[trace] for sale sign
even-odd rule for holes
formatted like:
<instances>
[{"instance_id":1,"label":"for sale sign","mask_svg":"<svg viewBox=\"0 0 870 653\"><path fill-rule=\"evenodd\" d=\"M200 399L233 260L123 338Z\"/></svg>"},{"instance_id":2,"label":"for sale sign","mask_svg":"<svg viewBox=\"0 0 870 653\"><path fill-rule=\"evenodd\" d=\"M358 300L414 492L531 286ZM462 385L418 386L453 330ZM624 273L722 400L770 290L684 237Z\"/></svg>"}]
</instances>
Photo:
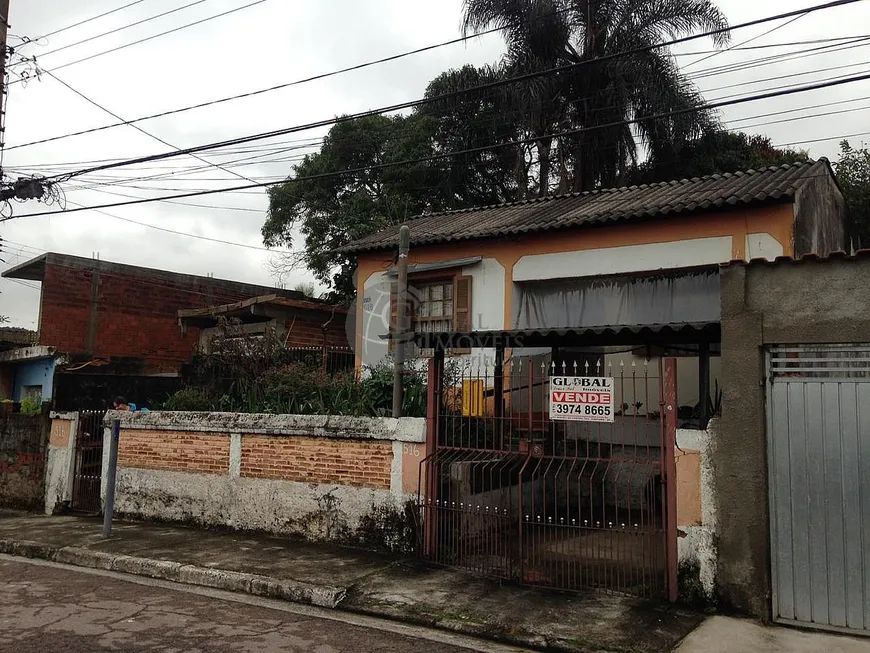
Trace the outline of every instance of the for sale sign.
<instances>
[{"instance_id":1,"label":"for sale sign","mask_svg":"<svg viewBox=\"0 0 870 653\"><path fill-rule=\"evenodd\" d=\"M599 422L614 422L613 377L588 377L562 376L550 378L550 420L569 420Z\"/></svg>"}]
</instances>

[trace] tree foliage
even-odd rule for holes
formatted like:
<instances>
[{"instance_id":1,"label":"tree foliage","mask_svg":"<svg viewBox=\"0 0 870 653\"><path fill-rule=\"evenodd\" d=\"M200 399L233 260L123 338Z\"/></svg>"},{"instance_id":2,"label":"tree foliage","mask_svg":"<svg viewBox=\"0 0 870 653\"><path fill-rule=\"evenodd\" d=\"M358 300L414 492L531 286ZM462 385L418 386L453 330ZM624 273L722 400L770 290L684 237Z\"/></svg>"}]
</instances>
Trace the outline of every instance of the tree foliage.
<instances>
[{"instance_id":1,"label":"tree foliage","mask_svg":"<svg viewBox=\"0 0 870 653\"><path fill-rule=\"evenodd\" d=\"M721 130L712 130L664 156L659 152L653 152L647 160L630 171L626 178L626 184L639 184L697 177L713 174L763 168L810 160L807 151L774 148L768 137Z\"/></svg>"},{"instance_id":2,"label":"tree foliage","mask_svg":"<svg viewBox=\"0 0 870 653\"><path fill-rule=\"evenodd\" d=\"M510 106L518 110L531 137L535 138L537 165L537 196L549 195L554 184L560 191L587 190L600 186L613 186L638 159L636 133L651 152L664 154L716 125L715 116L703 108L703 97L679 70L674 58L666 48L653 48L656 43L694 33L728 28L727 19L711 0L599 0L593 3L588 0L465 0L464 25L466 33L489 28L503 28L508 49L500 68L510 77L603 59L506 87ZM713 38L717 46L728 42L727 32ZM676 117L653 117L689 109ZM634 133L626 121L636 121ZM571 134L553 137L563 131Z\"/></svg>"},{"instance_id":3,"label":"tree foliage","mask_svg":"<svg viewBox=\"0 0 870 653\"><path fill-rule=\"evenodd\" d=\"M333 300L353 296L352 274L354 263L348 256L335 253L335 248L427 209L427 196L419 190L432 185L432 167L426 164L389 165L429 156L431 152L432 121L424 116L414 115L406 117L373 116L340 122L333 126L318 153L306 156L293 170L291 181L270 188L268 216L262 230L264 241L268 246L284 245L294 247L299 236L303 239L298 261L330 288Z\"/></svg>"},{"instance_id":4,"label":"tree foliage","mask_svg":"<svg viewBox=\"0 0 870 653\"><path fill-rule=\"evenodd\" d=\"M867 147L853 148L848 141L844 140L840 144L840 156L834 167L839 184L845 198L850 219L855 226L862 246L870 242L870 151Z\"/></svg>"}]
</instances>

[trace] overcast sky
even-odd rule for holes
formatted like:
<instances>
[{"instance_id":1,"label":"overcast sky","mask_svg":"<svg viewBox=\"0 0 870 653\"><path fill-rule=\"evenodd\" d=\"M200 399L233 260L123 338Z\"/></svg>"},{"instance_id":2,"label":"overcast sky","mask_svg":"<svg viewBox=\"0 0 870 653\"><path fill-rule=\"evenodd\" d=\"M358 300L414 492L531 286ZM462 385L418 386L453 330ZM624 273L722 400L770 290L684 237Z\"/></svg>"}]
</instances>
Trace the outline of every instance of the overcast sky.
<instances>
[{"instance_id":1,"label":"overcast sky","mask_svg":"<svg viewBox=\"0 0 870 653\"><path fill-rule=\"evenodd\" d=\"M123 118L129 119L279 84L455 38L460 34L461 0L267 0L258 5L56 71L57 78ZM144 122L140 126L175 146L184 147L242 136L419 98L429 80L449 67L494 62L502 52L502 40L493 35L369 68L229 103ZM268 252L170 234L89 211L56 216L17 219L0 224L0 235L6 240L2 270L50 250L89 257L97 251L101 259L275 286ZM721 115L730 127L741 128L828 111L851 112L756 126L746 131L769 135L775 144L830 139L802 145L814 156L836 158L839 136L857 134L870 138L870 82L859 83L729 108ZM253 2L249 0L205 0L175 13L48 55L53 50L196 1L190 0L144 0L136 5L21 48L20 54L37 55L40 66L49 69ZM162 203L107 209L114 215L164 228L258 247L267 201L264 190L201 197L187 201L221 209ZM10 85L6 125L7 147L117 121L47 75L40 81ZM709 100L870 70L870 43L859 47L701 78L696 81ZM166 151L168 147L128 126L5 152L4 166L10 175L47 170L46 165L68 163L73 170L83 161L140 156ZM185 169L204 164L187 156L163 162L96 173L90 182L116 182L99 189L139 197L158 196L168 188L196 190L247 183L214 167L191 173ZM34 38L127 3L131 0L10 0L11 34ZM870 0L802 18L752 42L751 46L865 34L870 23ZM39 284L1 280L0 313L10 316L12 325L37 328ZM720 0L719 4L733 24L814 4L813 0L775 0L764 3L746 0ZM686 68L688 75L701 75L713 68L818 46L801 45L771 49L730 51ZM68 208L128 199L95 190L76 190L87 178L66 185ZM238 173L261 182L288 174L292 160L234 168ZM758 36L782 22L734 32L734 44ZM739 121L743 118L853 99L835 106ZM710 42L696 41L676 51L687 53L710 49ZM117 181L168 172L173 176L118 185ZM209 157L210 161L228 161L257 153L239 152ZM33 202L14 206L17 215L46 208ZM323 130L281 137L276 142L320 136ZM302 270L283 280L288 286L310 278ZM701 55L680 56L681 65L700 59ZM756 81L798 73L808 74L778 80ZM283 158L297 154L298 150L272 156Z\"/></svg>"}]
</instances>

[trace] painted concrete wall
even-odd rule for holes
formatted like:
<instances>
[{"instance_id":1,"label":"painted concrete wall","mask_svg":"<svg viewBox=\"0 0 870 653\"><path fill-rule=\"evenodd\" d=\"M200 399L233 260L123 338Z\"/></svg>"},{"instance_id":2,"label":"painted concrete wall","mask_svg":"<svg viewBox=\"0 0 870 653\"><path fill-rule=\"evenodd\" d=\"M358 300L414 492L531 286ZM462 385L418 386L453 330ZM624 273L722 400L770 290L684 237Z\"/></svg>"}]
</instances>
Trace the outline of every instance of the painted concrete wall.
<instances>
[{"instance_id":1,"label":"painted concrete wall","mask_svg":"<svg viewBox=\"0 0 870 653\"><path fill-rule=\"evenodd\" d=\"M74 412L61 413L53 412L51 416L51 428L46 459L45 482L45 512L49 515L59 512L71 501L74 470L75 452L78 424L78 413Z\"/></svg>"},{"instance_id":2,"label":"painted concrete wall","mask_svg":"<svg viewBox=\"0 0 870 653\"><path fill-rule=\"evenodd\" d=\"M766 440L764 347L770 345L829 343L863 343L870 340L870 259L864 256L853 259L832 258L822 262L808 261L797 264L730 266L722 270L722 325L723 415L716 440L716 453L713 467L717 485L715 502L718 515L719 560L717 581L721 598L733 608L766 619L770 617L770 552Z\"/></svg>"},{"instance_id":3,"label":"painted concrete wall","mask_svg":"<svg viewBox=\"0 0 870 653\"><path fill-rule=\"evenodd\" d=\"M332 416L254 415L215 413L161 413L137 414L109 412L105 424L119 418L122 424L116 492L116 512L130 516L308 537L315 540L344 540L386 511L401 512L405 503L417 492L420 461L425 440L425 419L351 418ZM354 471L334 470L332 463L315 453L331 443L339 444L342 450L379 443L379 449L391 451L386 477L376 482L354 476ZM305 482L287 472L288 479L250 475L251 461L243 455L253 438L275 453L272 471L283 466L282 459L291 443L295 445L295 459L285 458L287 468L303 466L311 472ZM128 450L138 431L146 436L148 453L139 463L123 463L144 452L141 441ZM105 430L102 494L104 498L111 429ZM320 482L327 472L345 479L339 482ZM225 452L215 458L215 447Z\"/></svg>"},{"instance_id":4,"label":"painted concrete wall","mask_svg":"<svg viewBox=\"0 0 870 653\"><path fill-rule=\"evenodd\" d=\"M718 557L717 540L716 488L713 467L713 453L718 421L712 420L705 431L678 429L676 435L678 558L681 565L690 565L697 568L702 589L708 599L713 599L716 593L717 561Z\"/></svg>"},{"instance_id":5,"label":"painted concrete wall","mask_svg":"<svg viewBox=\"0 0 870 653\"><path fill-rule=\"evenodd\" d=\"M364 283L363 314L361 325L361 361L364 366L373 366L385 360L389 355L388 342L383 337L389 333L390 315L390 278L386 272L379 272L370 276ZM461 268L461 274L472 277L471 300L471 319L474 330L503 329L505 310L505 269L495 258L485 258L478 263ZM494 351L476 348L470 355L455 356L456 363L475 370L484 365L492 366ZM409 283L413 294L413 278Z\"/></svg>"},{"instance_id":6,"label":"painted concrete wall","mask_svg":"<svg viewBox=\"0 0 870 653\"><path fill-rule=\"evenodd\" d=\"M13 392L13 399L17 402L23 398L23 387L28 386L40 386L43 402L52 398L55 364L54 358L46 358L33 361L19 363L15 366Z\"/></svg>"},{"instance_id":7,"label":"painted concrete wall","mask_svg":"<svg viewBox=\"0 0 870 653\"><path fill-rule=\"evenodd\" d=\"M513 271L513 281L517 282L576 277L614 275L629 273L714 265L730 260L732 253L732 236L717 237L585 250L523 256L515 265Z\"/></svg>"}]
</instances>

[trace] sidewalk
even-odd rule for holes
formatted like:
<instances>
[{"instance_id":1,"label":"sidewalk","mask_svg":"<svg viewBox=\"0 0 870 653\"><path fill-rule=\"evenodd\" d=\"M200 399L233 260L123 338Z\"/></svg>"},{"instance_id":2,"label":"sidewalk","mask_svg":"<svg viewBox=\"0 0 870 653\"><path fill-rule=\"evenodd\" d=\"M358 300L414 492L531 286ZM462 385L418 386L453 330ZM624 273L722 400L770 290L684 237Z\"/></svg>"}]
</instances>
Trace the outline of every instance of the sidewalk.
<instances>
[{"instance_id":1,"label":"sidewalk","mask_svg":"<svg viewBox=\"0 0 870 653\"><path fill-rule=\"evenodd\" d=\"M532 648L567 651L627 653L655 653L669 651L703 620L700 615L668 605L597 594L566 594L524 587L507 586L452 570L429 568L412 561L401 562L377 554L325 545L235 533L224 533L142 523L115 523L112 539L102 540L100 520L65 516L51 517L0 510L0 553L42 558L73 565L105 569L322 606L442 628Z\"/></svg>"}]
</instances>

